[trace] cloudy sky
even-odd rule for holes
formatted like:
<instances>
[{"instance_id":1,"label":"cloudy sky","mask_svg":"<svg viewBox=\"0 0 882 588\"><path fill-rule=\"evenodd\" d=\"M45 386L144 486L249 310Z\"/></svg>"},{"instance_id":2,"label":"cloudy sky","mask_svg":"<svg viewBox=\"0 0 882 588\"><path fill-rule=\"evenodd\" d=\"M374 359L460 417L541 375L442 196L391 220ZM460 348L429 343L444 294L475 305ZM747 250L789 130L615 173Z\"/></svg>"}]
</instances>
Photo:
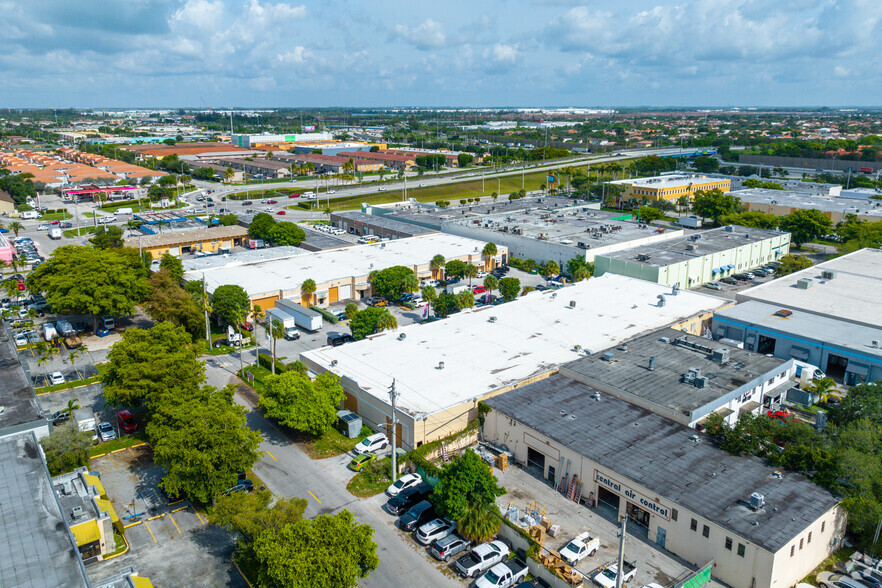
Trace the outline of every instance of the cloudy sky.
<instances>
[{"instance_id":1,"label":"cloudy sky","mask_svg":"<svg viewBox=\"0 0 882 588\"><path fill-rule=\"evenodd\" d=\"M0 0L0 107L277 106L669 106L882 105L882 0L612 0L575 2L566 0L447 0L437 3L411 0L308 0L289 2L274 0Z\"/></svg>"}]
</instances>

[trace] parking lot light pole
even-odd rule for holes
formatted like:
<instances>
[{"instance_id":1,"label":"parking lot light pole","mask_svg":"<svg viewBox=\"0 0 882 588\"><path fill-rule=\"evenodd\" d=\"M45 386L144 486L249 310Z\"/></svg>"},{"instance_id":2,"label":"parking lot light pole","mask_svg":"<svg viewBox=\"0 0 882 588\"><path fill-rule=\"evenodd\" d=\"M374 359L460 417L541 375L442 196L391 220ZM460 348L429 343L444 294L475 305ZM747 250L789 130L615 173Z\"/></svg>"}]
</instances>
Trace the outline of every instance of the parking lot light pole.
<instances>
[{"instance_id":1,"label":"parking lot light pole","mask_svg":"<svg viewBox=\"0 0 882 588\"><path fill-rule=\"evenodd\" d=\"M391 426L392 464L391 479L393 483L397 480L397 466L396 441L397 425L395 409L395 404L399 394L396 390L395 385L395 380L394 378L389 392L389 396L391 401Z\"/></svg>"}]
</instances>

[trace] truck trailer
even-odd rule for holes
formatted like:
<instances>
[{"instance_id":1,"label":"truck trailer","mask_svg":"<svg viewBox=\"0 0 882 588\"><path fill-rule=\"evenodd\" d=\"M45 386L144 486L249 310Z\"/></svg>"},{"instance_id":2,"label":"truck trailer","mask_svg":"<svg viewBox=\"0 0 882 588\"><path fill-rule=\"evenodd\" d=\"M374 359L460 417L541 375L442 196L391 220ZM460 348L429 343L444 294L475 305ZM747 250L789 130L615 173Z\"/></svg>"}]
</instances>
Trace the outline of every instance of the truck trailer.
<instances>
[{"instance_id":1,"label":"truck trailer","mask_svg":"<svg viewBox=\"0 0 882 588\"><path fill-rule=\"evenodd\" d=\"M266 310L266 319L268 322L276 320L281 323L283 330L283 335L286 340L298 340L300 335L297 326L295 317L284 310L277 307Z\"/></svg>"},{"instance_id":2,"label":"truck trailer","mask_svg":"<svg viewBox=\"0 0 882 588\"><path fill-rule=\"evenodd\" d=\"M311 332L316 332L322 328L323 316L319 313L292 300L282 299L276 301L276 308L280 309L295 318L297 326L306 331Z\"/></svg>"}]
</instances>

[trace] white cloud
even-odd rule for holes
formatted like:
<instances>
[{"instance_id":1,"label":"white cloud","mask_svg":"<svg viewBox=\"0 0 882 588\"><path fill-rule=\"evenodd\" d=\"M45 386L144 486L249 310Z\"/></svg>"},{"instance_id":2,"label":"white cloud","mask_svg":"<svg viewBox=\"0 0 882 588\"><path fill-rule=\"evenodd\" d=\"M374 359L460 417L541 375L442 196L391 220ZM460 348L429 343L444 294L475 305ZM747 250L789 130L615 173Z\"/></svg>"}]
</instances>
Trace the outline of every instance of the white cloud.
<instances>
[{"instance_id":1,"label":"white cloud","mask_svg":"<svg viewBox=\"0 0 882 588\"><path fill-rule=\"evenodd\" d=\"M410 27L400 24L395 26L395 34L400 38L412 44L417 48L421 50L426 50L439 48L444 46L446 42L446 38L442 24L430 18L428 18L416 27Z\"/></svg>"}]
</instances>

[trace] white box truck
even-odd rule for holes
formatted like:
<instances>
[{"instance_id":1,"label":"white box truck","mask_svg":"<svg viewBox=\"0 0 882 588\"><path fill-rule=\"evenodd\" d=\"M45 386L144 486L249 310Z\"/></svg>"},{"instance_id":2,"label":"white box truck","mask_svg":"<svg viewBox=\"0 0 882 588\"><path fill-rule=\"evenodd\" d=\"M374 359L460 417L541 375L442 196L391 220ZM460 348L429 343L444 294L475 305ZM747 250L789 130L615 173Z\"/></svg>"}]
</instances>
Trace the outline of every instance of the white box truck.
<instances>
[{"instance_id":1,"label":"white box truck","mask_svg":"<svg viewBox=\"0 0 882 588\"><path fill-rule=\"evenodd\" d=\"M276 302L276 307L282 310L296 319L296 325L301 328L309 332L316 332L322 328L323 316L319 313L309 308L302 306L298 302L291 300L281 299Z\"/></svg>"},{"instance_id":2,"label":"white box truck","mask_svg":"<svg viewBox=\"0 0 882 588\"><path fill-rule=\"evenodd\" d=\"M63 235L61 229L59 228L54 228L54 227L49 230L48 234L49 238L56 240L61 239Z\"/></svg>"},{"instance_id":3,"label":"white box truck","mask_svg":"<svg viewBox=\"0 0 882 588\"><path fill-rule=\"evenodd\" d=\"M95 414L90 409L84 408L73 410L73 417L77 424L80 431L87 432L92 432L93 435L92 440L98 442L97 425L97 420Z\"/></svg>"},{"instance_id":4,"label":"white box truck","mask_svg":"<svg viewBox=\"0 0 882 588\"><path fill-rule=\"evenodd\" d=\"M286 312L282 309L278 308L273 308L266 311L266 320L269 321L277 320L281 323L284 330L284 338L287 340L298 340L300 335L297 326L295 317Z\"/></svg>"},{"instance_id":5,"label":"white box truck","mask_svg":"<svg viewBox=\"0 0 882 588\"><path fill-rule=\"evenodd\" d=\"M43 324L43 336L46 341L50 342L58 337L58 333L56 329L55 324L51 322L47 322Z\"/></svg>"}]
</instances>

